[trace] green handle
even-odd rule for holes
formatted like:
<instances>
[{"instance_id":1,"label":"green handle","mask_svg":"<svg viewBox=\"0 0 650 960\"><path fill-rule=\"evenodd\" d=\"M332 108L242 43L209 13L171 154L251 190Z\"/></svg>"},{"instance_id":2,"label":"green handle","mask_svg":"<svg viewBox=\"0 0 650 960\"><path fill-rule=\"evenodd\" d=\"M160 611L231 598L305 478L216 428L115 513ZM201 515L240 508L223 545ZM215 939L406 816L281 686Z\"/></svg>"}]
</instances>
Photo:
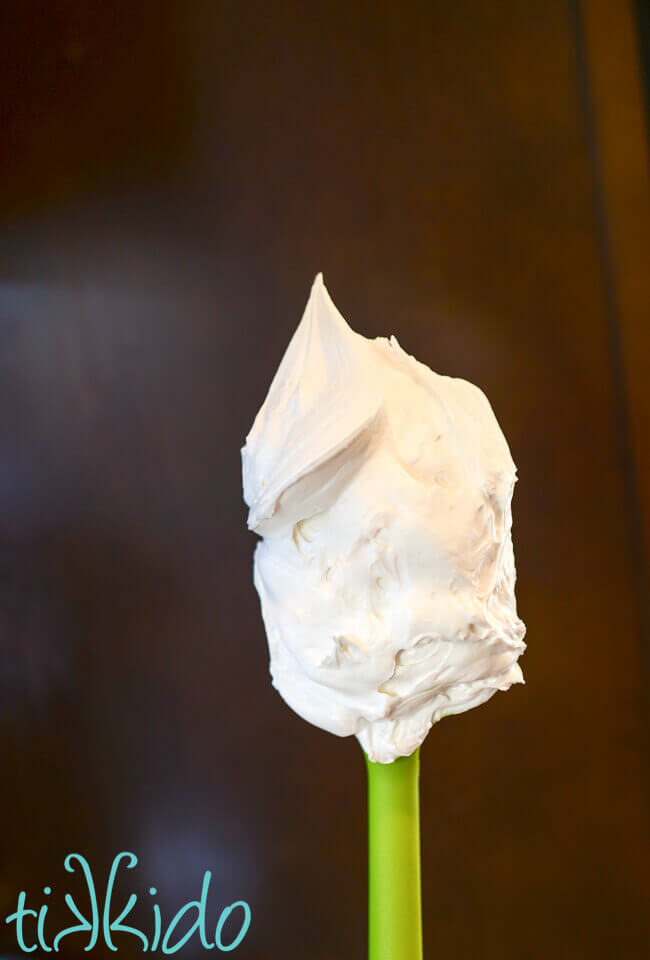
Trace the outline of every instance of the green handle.
<instances>
[{"instance_id":1,"label":"green handle","mask_svg":"<svg viewBox=\"0 0 650 960\"><path fill-rule=\"evenodd\" d=\"M372 763L366 756L368 779L369 879L369 960L422 960L422 937L419 806L419 748L411 756L400 758L389 764Z\"/></svg>"}]
</instances>

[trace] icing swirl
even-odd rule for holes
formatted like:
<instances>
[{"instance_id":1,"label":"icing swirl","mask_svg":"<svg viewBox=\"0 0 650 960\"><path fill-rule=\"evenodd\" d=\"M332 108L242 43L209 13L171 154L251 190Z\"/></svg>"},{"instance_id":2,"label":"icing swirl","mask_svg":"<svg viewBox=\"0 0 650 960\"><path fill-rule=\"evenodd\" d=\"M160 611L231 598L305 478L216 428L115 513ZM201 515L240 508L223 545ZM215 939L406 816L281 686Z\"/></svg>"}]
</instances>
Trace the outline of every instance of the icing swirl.
<instances>
[{"instance_id":1,"label":"icing swirl","mask_svg":"<svg viewBox=\"0 0 650 960\"><path fill-rule=\"evenodd\" d=\"M356 735L371 760L387 763L415 751L438 718L468 710L523 679L517 660L523 651L525 627L516 612L510 504L517 473L508 446L484 393L464 380L438 375L403 351L395 338L368 340L352 331L332 302L319 273L314 283L307 306L242 450L244 497L249 507L248 525L263 538L255 549L254 574L268 640L272 681L287 703L305 719L337 735Z\"/></svg>"}]
</instances>

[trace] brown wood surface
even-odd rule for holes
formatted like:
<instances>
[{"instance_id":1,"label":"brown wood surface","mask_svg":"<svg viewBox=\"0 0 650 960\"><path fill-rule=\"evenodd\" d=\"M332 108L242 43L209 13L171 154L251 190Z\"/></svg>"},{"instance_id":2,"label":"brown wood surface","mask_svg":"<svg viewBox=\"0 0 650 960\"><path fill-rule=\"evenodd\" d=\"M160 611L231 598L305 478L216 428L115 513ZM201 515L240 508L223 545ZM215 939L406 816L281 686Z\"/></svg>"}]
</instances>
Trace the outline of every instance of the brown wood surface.
<instances>
[{"instance_id":1,"label":"brown wood surface","mask_svg":"<svg viewBox=\"0 0 650 960\"><path fill-rule=\"evenodd\" d=\"M360 749L300 722L271 689L240 490L239 449L320 268L344 316L365 335L395 333L405 348L440 372L464 376L484 388L509 440L520 475L514 506L519 608L528 627L527 684L433 730L422 751L424 920L426 957L547 960L646 956L650 947L648 667L640 504L648 510L647 220L648 175L631 8L602 0L535 2L257 4L29 0L9 5L2 47L0 187L0 759L1 765L0 918L14 909L17 892L52 885L52 930L63 913L54 901L73 885L62 869L63 855L76 849L90 858L101 881L115 853L132 848L142 860L132 887L144 896L153 882L166 916L197 893L203 869L212 869L215 904L246 898L253 908L253 928L235 956L270 960L362 958L365 951L365 783ZM0 954L9 955L13 940L0 923ZM68 942L66 956L82 955L83 940Z\"/></svg>"},{"instance_id":2,"label":"brown wood surface","mask_svg":"<svg viewBox=\"0 0 650 960\"><path fill-rule=\"evenodd\" d=\"M635 562L643 631L649 644L650 610L648 603L648 559L650 551L650 389L647 376L650 370L650 156L647 143L648 117L643 100L634 5L629 1L616 6L604 0L586 0L584 7L584 28L586 45L590 109L593 121L593 164L600 215L603 258L603 280L611 318L613 374L620 387L618 404L625 469L629 475L628 500L631 552Z\"/></svg>"}]
</instances>

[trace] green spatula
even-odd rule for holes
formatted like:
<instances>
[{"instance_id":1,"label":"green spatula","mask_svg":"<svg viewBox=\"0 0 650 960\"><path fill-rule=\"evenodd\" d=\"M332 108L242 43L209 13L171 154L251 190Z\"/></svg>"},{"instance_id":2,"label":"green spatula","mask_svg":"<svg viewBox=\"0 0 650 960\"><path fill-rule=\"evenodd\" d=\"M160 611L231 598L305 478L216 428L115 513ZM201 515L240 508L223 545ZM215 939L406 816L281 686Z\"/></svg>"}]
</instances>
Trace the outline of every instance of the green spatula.
<instances>
[{"instance_id":1,"label":"green spatula","mask_svg":"<svg viewBox=\"0 0 650 960\"><path fill-rule=\"evenodd\" d=\"M369 884L369 960L422 960L422 929L419 808L419 748L411 756L400 758L389 764L374 763L366 758L368 780Z\"/></svg>"}]
</instances>

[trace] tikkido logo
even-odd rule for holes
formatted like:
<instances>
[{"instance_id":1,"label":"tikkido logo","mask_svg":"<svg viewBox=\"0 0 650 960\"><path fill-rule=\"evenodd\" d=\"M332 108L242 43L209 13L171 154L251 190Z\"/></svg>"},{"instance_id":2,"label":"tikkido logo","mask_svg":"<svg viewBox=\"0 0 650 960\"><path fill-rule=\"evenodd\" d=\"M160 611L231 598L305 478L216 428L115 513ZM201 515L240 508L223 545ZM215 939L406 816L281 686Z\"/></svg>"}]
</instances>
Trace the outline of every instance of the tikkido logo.
<instances>
[{"instance_id":1,"label":"tikkido logo","mask_svg":"<svg viewBox=\"0 0 650 960\"><path fill-rule=\"evenodd\" d=\"M205 950L234 951L242 942L251 924L251 911L247 902L239 899L221 910L213 933L208 924L207 906L211 877L210 870L204 873L200 897L183 905L165 927L159 904L152 902L153 920L148 931L124 923L139 898L132 892L119 912L113 901L116 877L122 863L129 870L138 864L137 856L130 852L122 852L115 857L111 866L101 910L91 869L86 858L76 853L69 854L64 861L65 870L70 873L81 872L85 883L85 914L68 892L64 897L64 903L77 922L53 935L46 933L47 901L38 910L28 907L26 891L20 891L15 912L4 918L8 925L15 924L15 934L18 947L23 952L30 953L40 948L44 952L58 952L62 941L70 935L87 935L88 939L82 950L86 952L103 945L113 951L119 950L112 937L117 934L125 934L140 941L142 951L174 954L196 936ZM47 898L52 892L48 885L42 891ZM152 898L158 893L154 886L148 891Z\"/></svg>"}]
</instances>

